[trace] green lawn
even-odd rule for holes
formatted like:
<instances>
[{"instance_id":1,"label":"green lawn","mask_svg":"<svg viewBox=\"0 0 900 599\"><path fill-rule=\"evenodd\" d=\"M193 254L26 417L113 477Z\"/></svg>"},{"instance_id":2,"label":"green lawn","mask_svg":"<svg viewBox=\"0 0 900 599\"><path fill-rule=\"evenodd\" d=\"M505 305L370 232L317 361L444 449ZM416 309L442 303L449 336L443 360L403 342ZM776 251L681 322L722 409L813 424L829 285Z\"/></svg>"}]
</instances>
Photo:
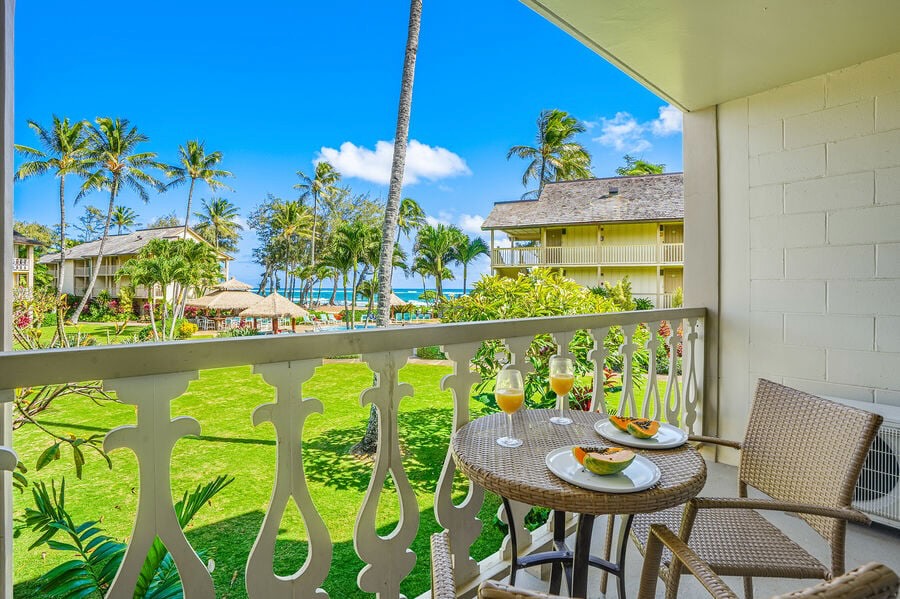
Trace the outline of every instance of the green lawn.
<instances>
[{"instance_id":1,"label":"green lawn","mask_svg":"<svg viewBox=\"0 0 900 599\"><path fill-rule=\"evenodd\" d=\"M205 371L173 405L172 415L193 415L202 425L202 438L181 440L174 449L172 472L172 492L177 498L186 490L226 473L237 479L200 512L189 532L190 541L216 561L214 576L218 596L245 597L243 568L268 504L274 473L274 429L268 424L253 428L249 418L254 407L273 399L273 391L247 367ZM371 373L363 363L325 364L304 388L305 395L318 397L325 406L324 414L311 416L304 427L305 468L312 496L333 536L334 560L325 588L334 597L367 597L356 586L356 575L363 565L353 550L352 530L371 471L371 464L347 456L347 449L361 437L369 410L358 405L358 391L371 383ZM416 396L401 403L400 427L405 453L405 467L419 500L421 525L412 549L419 556L416 568L403 584L402 592L413 597L430 588L428 536L439 529L433 514L433 491L446 453L452 417L450 394L439 390L439 380L450 368L411 364L402 370L402 379L414 385ZM100 519L109 534L124 540L132 525L137 499L136 463L132 453L121 449L113 453L114 472L107 471L98 457L89 456L83 481L75 480L70 454L41 471L28 473L32 480L67 477L67 507L76 520ZM43 418L58 431L103 431L133 421L133 407L121 405L98 406L84 399L70 398L53 407ZM60 561L61 556L43 549L26 550L35 536L27 531L15 541L16 597L37 597L32 580ZM284 521L277 551L279 575L292 572L302 565L306 553L302 522L295 508ZM479 559L495 552L503 536L493 523L499 501L492 496L481 511L485 529L472 554ZM47 437L30 426L16 431L15 446L25 464L33 466L41 450L49 444ZM382 533L390 532L399 515L395 493L385 493L379 508ZM17 496L15 512L20 515L30 495ZM482 404L472 403L477 414Z\"/></svg>"},{"instance_id":2,"label":"green lawn","mask_svg":"<svg viewBox=\"0 0 900 599\"><path fill-rule=\"evenodd\" d=\"M141 325L127 325L120 335L115 334L117 323L109 322L100 323L90 322L83 322L76 325L67 325L65 328L67 335L73 335L80 332L83 335L90 335L96 338L98 344L111 344L118 343L129 339L140 331L144 327ZM56 326L43 326L41 329L41 342L45 347L52 340L56 331ZM15 349L21 349L20 345L14 344Z\"/></svg>"},{"instance_id":3,"label":"green lawn","mask_svg":"<svg viewBox=\"0 0 900 599\"><path fill-rule=\"evenodd\" d=\"M224 473L237 479L201 510L188 532L189 540L216 562L214 577L218 596L244 597L244 566L268 504L274 476L274 430L269 423L254 429L249 417L256 406L273 400L273 392L248 366L205 371L172 406L172 416L192 415L202 426L202 437L182 439L175 447L172 463L172 489L175 497ZM322 366L304 388L304 395L321 399L325 413L311 415L304 427L304 461L311 494L326 523L334 544L333 565L324 586L333 598L367 597L356 587L356 576L363 565L353 550L352 531L371 472L371 463L348 456L347 449L361 437L369 411L358 404L358 392L371 383L371 371L362 363L333 363ZM446 453L452 418L451 394L439 390L440 378L451 371L449 367L413 364L401 370L401 380L413 384L415 396L400 403L400 434L405 453L404 465L418 497L421 525L412 549L419 558L414 572L403 582L402 591L412 598L430 588L429 536L439 529L433 513L433 493ZM67 479L67 507L77 521L100 519L108 534L124 541L131 528L138 498L136 460L126 449L112 453L114 471L108 471L99 456L89 452L83 480L75 479L70 453L39 472L29 471L30 480ZM56 432L104 432L118 425L134 422L134 407L117 404L97 405L83 398L69 397L58 402L42 417ZM26 550L36 536L27 530L15 542L16 597L38 597L33 579L62 561L62 555L45 549ZM306 552L302 521L295 508L288 507L276 553L276 573L289 575L302 565ZM472 550L476 560L496 552L503 535L494 523L499 500L489 495L480 516L484 531ZM29 425L15 432L14 444L23 462L31 468L50 440L47 436ZM380 534L389 534L399 518L395 493L386 491L379 506ZM18 517L32 498L27 494L17 496L15 508ZM475 417L485 411L483 404L471 402Z\"/></svg>"}]
</instances>

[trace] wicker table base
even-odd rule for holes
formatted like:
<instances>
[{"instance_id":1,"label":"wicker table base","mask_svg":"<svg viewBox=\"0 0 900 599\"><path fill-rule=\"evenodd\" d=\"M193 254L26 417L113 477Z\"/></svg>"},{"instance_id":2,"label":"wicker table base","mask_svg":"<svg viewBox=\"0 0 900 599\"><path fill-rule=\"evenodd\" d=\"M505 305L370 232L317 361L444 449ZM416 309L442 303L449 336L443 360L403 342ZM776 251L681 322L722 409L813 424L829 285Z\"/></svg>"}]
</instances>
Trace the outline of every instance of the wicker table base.
<instances>
[{"instance_id":1,"label":"wicker table base","mask_svg":"<svg viewBox=\"0 0 900 599\"><path fill-rule=\"evenodd\" d=\"M460 470L472 480L486 489L501 496L509 514L509 500L552 508L557 512L553 551L515 559L511 569L513 582L517 568L554 562L551 586L560 584L563 569L573 597L585 597L588 566L598 567L619 577L620 596L624 598L624 548L632 514L654 512L681 504L697 495L705 483L706 467L700 454L689 446L666 450L634 450L655 463L661 470L660 482L650 489L636 493L616 494L593 491L574 486L553 475L546 466L545 457L552 450L568 445L611 446L593 430L594 423L606 416L595 413L572 411L573 425L565 426L551 424L548 419L557 412L553 410L524 410L514 415L514 434L525 441L520 448L505 448L496 444L496 438L505 435L505 414L499 413L479 418L462 427L454 434L451 442L454 458ZM622 524L626 534L620 536L618 563L588 555L594 518L603 514L629 515ZM564 545L564 512L580 513L574 551ZM512 554L517 556L516 539L511 526Z\"/></svg>"}]
</instances>

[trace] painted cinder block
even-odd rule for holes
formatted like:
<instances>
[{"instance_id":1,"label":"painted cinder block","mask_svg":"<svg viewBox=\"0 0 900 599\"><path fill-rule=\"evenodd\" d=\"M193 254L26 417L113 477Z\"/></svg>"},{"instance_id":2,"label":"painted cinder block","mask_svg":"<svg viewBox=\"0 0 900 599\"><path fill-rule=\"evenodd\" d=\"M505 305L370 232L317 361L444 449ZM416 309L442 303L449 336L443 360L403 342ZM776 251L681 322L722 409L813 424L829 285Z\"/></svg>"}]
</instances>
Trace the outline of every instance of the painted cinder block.
<instances>
[{"instance_id":1,"label":"painted cinder block","mask_svg":"<svg viewBox=\"0 0 900 599\"><path fill-rule=\"evenodd\" d=\"M875 189L875 172L861 172L843 175L826 177L791 183L784 185L784 211L788 213L811 212L869 206L874 205Z\"/></svg>"},{"instance_id":2,"label":"painted cinder block","mask_svg":"<svg viewBox=\"0 0 900 599\"><path fill-rule=\"evenodd\" d=\"M749 188L749 209L751 218L781 214L784 212L784 184L772 184L774 185L760 186Z\"/></svg>"},{"instance_id":3,"label":"painted cinder block","mask_svg":"<svg viewBox=\"0 0 900 599\"><path fill-rule=\"evenodd\" d=\"M834 349L828 351L827 363L828 367L828 380L837 383L862 386L900 391L900 353L896 353Z\"/></svg>"},{"instance_id":4,"label":"painted cinder block","mask_svg":"<svg viewBox=\"0 0 900 599\"><path fill-rule=\"evenodd\" d=\"M875 343L877 351L882 351L900 353L900 317L890 316L878 316L875 320Z\"/></svg>"},{"instance_id":5,"label":"painted cinder block","mask_svg":"<svg viewBox=\"0 0 900 599\"><path fill-rule=\"evenodd\" d=\"M838 314L877 315L885 315L900 316L900 280L892 279L882 280L828 281L828 312Z\"/></svg>"},{"instance_id":6,"label":"painted cinder block","mask_svg":"<svg viewBox=\"0 0 900 599\"><path fill-rule=\"evenodd\" d=\"M750 272L752 280L763 279L784 279L784 250L780 248L772 249L753 249L750 253Z\"/></svg>"},{"instance_id":7,"label":"painted cinder block","mask_svg":"<svg viewBox=\"0 0 900 599\"><path fill-rule=\"evenodd\" d=\"M900 278L900 243L892 244L880 244L876 246L876 276L880 278Z\"/></svg>"},{"instance_id":8,"label":"painted cinder block","mask_svg":"<svg viewBox=\"0 0 900 599\"><path fill-rule=\"evenodd\" d=\"M851 138L873 133L875 129L875 98L868 98L853 103L787 118L784 122L784 147L790 149Z\"/></svg>"},{"instance_id":9,"label":"painted cinder block","mask_svg":"<svg viewBox=\"0 0 900 599\"><path fill-rule=\"evenodd\" d=\"M876 170L875 173L876 177L875 194L876 204L883 205L887 205L900 204L900 167Z\"/></svg>"},{"instance_id":10,"label":"painted cinder block","mask_svg":"<svg viewBox=\"0 0 900 599\"><path fill-rule=\"evenodd\" d=\"M784 315L784 338L786 344L825 348L826 349L836 348L860 350L874 350L875 326L874 328L875 317L831 314L797 314L789 313Z\"/></svg>"},{"instance_id":11,"label":"painted cinder block","mask_svg":"<svg viewBox=\"0 0 900 599\"><path fill-rule=\"evenodd\" d=\"M829 175L900 166L900 129L829 143L828 150L827 171Z\"/></svg>"},{"instance_id":12,"label":"painted cinder block","mask_svg":"<svg viewBox=\"0 0 900 599\"><path fill-rule=\"evenodd\" d=\"M802 148L769 153L749 158L749 176L750 186L764 185L776 183L784 183L822 176L826 173L826 152L824 143Z\"/></svg>"},{"instance_id":13,"label":"painted cinder block","mask_svg":"<svg viewBox=\"0 0 900 599\"><path fill-rule=\"evenodd\" d=\"M806 213L808 214L782 215L752 219L750 223L750 248L815 247L824 245L826 240L826 215L822 213Z\"/></svg>"},{"instance_id":14,"label":"painted cinder block","mask_svg":"<svg viewBox=\"0 0 900 599\"><path fill-rule=\"evenodd\" d=\"M833 244L872 243L900 242L900 204L887 206L876 206L852 210L838 211L830 213L828 219L828 242Z\"/></svg>"},{"instance_id":15,"label":"painted cinder block","mask_svg":"<svg viewBox=\"0 0 900 599\"><path fill-rule=\"evenodd\" d=\"M827 106L836 106L857 100L891 93L895 91L900 91L900 52L827 74L826 100Z\"/></svg>"},{"instance_id":16,"label":"painted cinder block","mask_svg":"<svg viewBox=\"0 0 900 599\"><path fill-rule=\"evenodd\" d=\"M854 245L852 246L830 246L815 248L792 248L785 250L785 279L839 279L872 278L875 273L875 245Z\"/></svg>"},{"instance_id":17,"label":"painted cinder block","mask_svg":"<svg viewBox=\"0 0 900 599\"><path fill-rule=\"evenodd\" d=\"M757 280L751 282L751 310L785 312L824 313L826 302L826 283L822 281L801 281Z\"/></svg>"},{"instance_id":18,"label":"painted cinder block","mask_svg":"<svg viewBox=\"0 0 900 599\"><path fill-rule=\"evenodd\" d=\"M825 76L818 76L763 92L749 97L749 109L748 114L750 126L755 126L794 115L809 113L824 108L825 104Z\"/></svg>"},{"instance_id":19,"label":"painted cinder block","mask_svg":"<svg viewBox=\"0 0 900 599\"><path fill-rule=\"evenodd\" d=\"M880 95L875 98L875 129L879 132L900 128L900 91L889 94Z\"/></svg>"},{"instance_id":20,"label":"painted cinder block","mask_svg":"<svg viewBox=\"0 0 900 599\"><path fill-rule=\"evenodd\" d=\"M820 348L793 346L778 344L751 344L750 351L750 370L768 375L791 376L810 379L825 379L826 350Z\"/></svg>"}]
</instances>

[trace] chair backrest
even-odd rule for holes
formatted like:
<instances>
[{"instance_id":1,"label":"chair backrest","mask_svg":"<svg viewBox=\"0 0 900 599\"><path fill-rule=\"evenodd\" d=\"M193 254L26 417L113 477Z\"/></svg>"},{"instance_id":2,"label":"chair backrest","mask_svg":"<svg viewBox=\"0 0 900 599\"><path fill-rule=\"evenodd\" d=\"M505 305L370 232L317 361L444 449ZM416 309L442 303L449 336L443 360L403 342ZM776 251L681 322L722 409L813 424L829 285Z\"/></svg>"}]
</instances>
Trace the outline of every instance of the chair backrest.
<instances>
[{"instance_id":1,"label":"chair backrest","mask_svg":"<svg viewBox=\"0 0 900 599\"><path fill-rule=\"evenodd\" d=\"M882 420L879 415L846 406L760 378L749 418L747 431L742 445L739 473L741 495L746 495L746 485L750 485L775 499L834 507L850 507L853 492L866 456ZM843 571L843 542L846 525L845 521L820 516L800 515L821 535L832 544L832 559L840 558L839 570Z\"/></svg>"}]
</instances>

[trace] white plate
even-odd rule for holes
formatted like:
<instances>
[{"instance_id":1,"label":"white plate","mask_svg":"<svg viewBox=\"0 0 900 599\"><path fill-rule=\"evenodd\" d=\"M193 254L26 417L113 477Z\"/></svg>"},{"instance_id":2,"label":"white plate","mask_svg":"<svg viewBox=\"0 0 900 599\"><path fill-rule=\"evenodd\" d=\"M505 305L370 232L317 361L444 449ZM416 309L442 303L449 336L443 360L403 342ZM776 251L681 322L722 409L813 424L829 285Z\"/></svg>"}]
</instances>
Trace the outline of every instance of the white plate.
<instances>
[{"instance_id":1,"label":"white plate","mask_svg":"<svg viewBox=\"0 0 900 599\"><path fill-rule=\"evenodd\" d=\"M648 439L640 439L618 429L608 420L596 421L594 428L596 432L605 438L618 444L643 449L667 449L682 446L687 440L687 433L680 429L666 423L660 423L660 427L656 435Z\"/></svg>"},{"instance_id":2,"label":"white plate","mask_svg":"<svg viewBox=\"0 0 900 599\"><path fill-rule=\"evenodd\" d=\"M547 455L545 461L549 470L562 479L572 484L583 488L610 493L628 493L641 491L649 488L656 484L660 477L660 470L653 462L643 456L637 455L632 463L624 471L611 475L598 475L590 472L575 460L572 450L573 446L568 446L554 450Z\"/></svg>"}]
</instances>

